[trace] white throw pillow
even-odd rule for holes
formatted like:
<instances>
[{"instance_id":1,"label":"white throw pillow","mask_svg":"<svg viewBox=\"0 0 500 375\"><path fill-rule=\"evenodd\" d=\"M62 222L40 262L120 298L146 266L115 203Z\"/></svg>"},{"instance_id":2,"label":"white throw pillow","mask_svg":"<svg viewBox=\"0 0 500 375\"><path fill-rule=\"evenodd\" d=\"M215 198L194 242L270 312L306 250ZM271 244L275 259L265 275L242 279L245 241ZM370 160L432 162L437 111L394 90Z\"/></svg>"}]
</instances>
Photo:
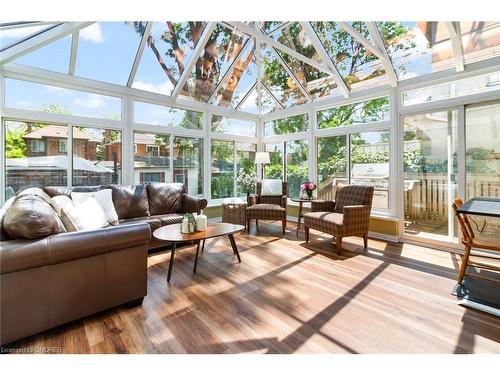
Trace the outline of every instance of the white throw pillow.
<instances>
[{"instance_id":1,"label":"white throw pillow","mask_svg":"<svg viewBox=\"0 0 500 375\"><path fill-rule=\"evenodd\" d=\"M261 195L264 196L281 196L282 194L282 181L279 179L263 179L262 182Z\"/></svg>"},{"instance_id":2,"label":"white throw pillow","mask_svg":"<svg viewBox=\"0 0 500 375\"><path fill-rule=\"evenodd\" d=\"M73 206L67 205L61 209L61 217L68 232L73 231L93 230L105 227L109 224L106 215L101 206L94 197L89 197L81 204Z\"/></svg>"},{"instance_id":3,"label":"white throw pillow","mask_svg":"<svg viewBox=\"0 0 500 375\"><path fill-rule=\"evenodd\" d=\"M52 202L53 202L56 209L58 215L60 216L61 214L61 209L68 206L74 206L72 199L65 195L58 195L51 198Z\"/></svg>"},{"instance_id":4,"label":"white throw pillow","mask_svg":"<svg viewBox=\"0 0 500 375\"><path fill-rule=\"evenodd\" d=\"M94 197L100 205L104 212L106 216L108 223L115 226L118 222L118 216L112 200L112 189L103 189L96 192L72 192L71 195L73 201L75 205L79 205L86 201L90 197Z\"/></svg>"}]
</instances>

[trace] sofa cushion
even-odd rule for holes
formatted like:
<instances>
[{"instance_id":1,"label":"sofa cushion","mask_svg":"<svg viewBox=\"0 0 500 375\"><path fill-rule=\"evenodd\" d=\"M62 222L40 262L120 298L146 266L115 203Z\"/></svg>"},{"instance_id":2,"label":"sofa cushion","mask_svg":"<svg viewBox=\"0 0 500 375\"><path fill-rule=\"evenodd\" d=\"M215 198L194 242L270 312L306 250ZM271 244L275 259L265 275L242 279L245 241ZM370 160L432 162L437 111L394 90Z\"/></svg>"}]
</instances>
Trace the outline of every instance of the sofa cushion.
<instances>
[{"instance_id":1,"label":"sofa cushion","mask_svg":"<svg viewBox=\"0 0 500 375\"><path fill-rule=\"evenodd\" d=\"M145 223L149 225L150 227L151 233L155 230L161 227L162 225L161 219L158 217L153 217L149 216L151 217L144 217L128 218L119 220L118 225L119 226L134 224L141 223Z\"/></svg>"},{"instance_id":2,"label":"sofa cushion","mask_svg":"<svg viewBox=\"0 0 500 375\"><path fill-rule=\"evenodd\" d=\"M182 196L184 192L184 185L180 183L156 183L147 185L147 191L149 203L150 213L152 215L175 213L182 211Z\"/></svg>"},{"instance_id":3,"label":"sofa cushion","mask_svg":"<svg viewBox=\"0 0 500 375\"><path fill-rule=\"evenodd\" d=\"M56 212L49 203L48 203L41 197L35 194L29 194L25 193L18 196L4 214L3 223L4 230L11 239L34 239L39 238L53 234L66 232L64 227Z\"/></svg>"},{"instance_id":4,"label":"sofa cushion","mask_svg":"<svg viewBox=\"0 0 500 375\"><path fill-rule=\"evenodd\" d=\"M106 216L107 220L110 225L116 225L118 221L118 216L113 203L112 196L112 189L103 189L96 192L71 192L71 198L76 206L84 202L87 198L91 197L95 198L103 210Z\"/></svg>"},{"instance_id":5,"label":"sofa cushion","mask_svg":"<svg viewBox=\"0 0 500 375\"><path fill-rule=\"evenodd\" d=\"M119 220L129 218L142 217L150 215L149 208L148 197L145 185L110 185L105 188L110 188L112 191L112 198Z\"/></svg>"},{"instance_id":6,"label":"sofa cushion","mask_svg":"<svg viewBox=\"0 0 500 375\"><path fill-rule=\"evenodd\" d=\"M77 186L73 187L59 186L48 186L43 189L50 197L61 195L65 195L71 197L71 192L96 192L104 188L104 186Z\"/></svg>"},{"instance_id":7,"label":"sofa cushion","mask_svg":"<svg viewBox=\"0 0 500 375\"><path fill-rule=\"evenodd\" d=\"M81 204L73 206L68 205L61 209L61 213L62 219L67 231L71 232L75 231L92 230L103 228L108 225L108 220L101 206L94 197L89 197Z\"/></svg>"},{"instance_id":8,"label":"sofa cushion","mask_svg":"<svg viewBox=\"0 0 500 375\"><path fill-rule=\"evenodd\" d=\"M341 234L343 226L343 214L338 213L326 212L311 212L304 214L304 226L327 233L332 234Z\"/></svg>"}]
</instances>

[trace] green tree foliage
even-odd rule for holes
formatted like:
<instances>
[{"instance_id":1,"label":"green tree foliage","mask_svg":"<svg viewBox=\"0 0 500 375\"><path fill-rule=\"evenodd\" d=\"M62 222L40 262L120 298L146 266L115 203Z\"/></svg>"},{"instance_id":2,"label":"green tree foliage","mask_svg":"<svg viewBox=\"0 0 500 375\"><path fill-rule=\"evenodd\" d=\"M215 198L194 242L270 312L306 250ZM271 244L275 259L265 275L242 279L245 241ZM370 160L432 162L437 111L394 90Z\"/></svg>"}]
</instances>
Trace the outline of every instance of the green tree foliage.
<instances>
[{"instance_id":1,"label":"green tree foliage","mask_svg":"<svg viewBox=\"0 0 500 375\"><path fill-rule=\"evenodd\" d=\"M15 128L7 127L6 132L6 158L22 158L26 157L27 147L26 143L23 138L25 131L19 128Z\"/></svg>"}]
</instances>

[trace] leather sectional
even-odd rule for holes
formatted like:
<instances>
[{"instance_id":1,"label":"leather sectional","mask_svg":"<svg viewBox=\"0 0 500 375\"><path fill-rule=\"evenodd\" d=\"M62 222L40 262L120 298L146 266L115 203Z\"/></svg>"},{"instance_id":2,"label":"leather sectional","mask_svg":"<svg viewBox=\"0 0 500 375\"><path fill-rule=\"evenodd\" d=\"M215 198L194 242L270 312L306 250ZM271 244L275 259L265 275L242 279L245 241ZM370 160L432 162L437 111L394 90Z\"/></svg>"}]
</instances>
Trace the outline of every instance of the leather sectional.
<instances>
[{"instance_id":1,"label":"leather sectional","mask_svg":"<svg viewBox=\"0 0 500 375\"><path fill-rule=\"evenodd\" d=\"M132 185L115 185L84 187L47 187L43 189L28 189L18 194L9 208L0 210L0 345L5 344L71 321L126 303L140 304L147 293L147 250L165 246L164 242L152 239L151 232L162 226L180 222L185 212L198 212L207 206L207 200L187 195L182 184L160 184ZM64 194L70 196L72 192L88 192L97 191L106 188L112 189L113 204L117 212L119 221L117 225L95 230L63 233L56 225L57 213L50 208L50 197ZM14 239L8 233L12 224L26 232ZM16 209L30 212L27 218L16 219Z\"/></svg>"}]
</instances>

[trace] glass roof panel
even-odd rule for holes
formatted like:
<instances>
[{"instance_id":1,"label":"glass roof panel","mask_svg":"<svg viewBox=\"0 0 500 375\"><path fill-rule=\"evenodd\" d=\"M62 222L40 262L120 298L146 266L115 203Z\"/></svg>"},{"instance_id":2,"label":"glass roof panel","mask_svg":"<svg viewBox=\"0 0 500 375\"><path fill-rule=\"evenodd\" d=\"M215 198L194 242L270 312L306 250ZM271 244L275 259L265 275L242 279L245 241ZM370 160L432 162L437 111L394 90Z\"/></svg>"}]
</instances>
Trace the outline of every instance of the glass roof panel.
<instances>
[{"instance_id":1,"label":"glass roof panel","mask_svg":"<svg viewBox=\"0 0 500 375\"><path fill-rule=\"evenodd\" d=\"M264 33L269 34L273 33L276 29L283 25L286 22L274 21L266 21L262 23L262 31L263 29Z\"/></svg>"},{"instance_id":2,"label":"glass roof panel","mask_svg":"<svg viewBox=\"0 0 500 375\"><path fill-rule=\"evenodd\" d=\"M235 108L241 100L252 87L255 83L257 78L255 58L255 45L253 41L251 43L247 43L245 50L238 61L236 61L231 72L227 76L218 90L213 103L220 106Z\"/></svg>"},{"instance_id":3,"label":"glass roof panel","mask_svg":"<svg viewBox=\"0 0 500 375\"><path fill-rule=\"evenodd\" d=\"M194 68L185 86L181 92L181 95L200 101L207 102L218 84L233 62L242 48L249 39L247 35L218 23L206 44L202 53L198 59Z\"/></svg>"},{"instance_id":4,"label":"glass roof panel","mask_svg":"<svg viewBox=\"0 0 500 375\"><path fill-rule=\"evenodd\" d=\"M258 114L259 113L258 102L258 93L256 87L257 86L254 86L251 91L239 107L240 110L254 114Z\"/></svg>"},{"instance_id":5,"label":"glass roof panel","mask_svg":"<svg viewBox=\"0 0 500 375\"><path fill-rule=\"evenodd\" d=\"M261 52L262 60L262 81L269 89L273 94L281 103L285 107L290 107L296 105L305 103L307 100L300 90L293 79L279 62L278 57L273 50L266 47L264 47Z\"/></svg>"},{"instance_id":6,"label":"glass roof panel","mask_svg":"<svg viewBox=\"0 0 500 375\"><path fill-rule=\"evenodd\" d=\"M55 23L35 22L20 22L19 25L5 25L0 28L0 50L10 46L26 38L45 30L47 30L55 25Z\"/></svg>"},{"instance_id":7,"label":"glass roof panel","mask_svg":"<svg viewBox=\"0 0 500 375\"><path fill-rule=\"evenodd\" d=\"M283 106L278 103L277 102L269 93L264 87L262 87L261 92L261 100L262 106L261 104L262 109L261 112L262 114L266 114L271 112L279 108L283 108Z\"/></svg>"},{"instance_id":8,"label":"glass roof panel","mask_svg":"<svg viewBox=\"0 0 500 375\"><path fill-rule=\"evenodd\" d=\"M23 56L18 59L14 60L17 63L67 74L68 73L71 49L71 44L72 36L70 35L55 41L28 54Z\"/></svg>"},{"instance_id":9,"label":"glass roof panel","mask_svg":"<svg viewBox=\"0 0 500 375\"><path fill-rule=\"evenodd\" d=\"M460 21L460 29L464 54L464 59L466 64L498 56L500 56L500 22L496 22Z\"/></svg>"},{"instance_id":10,"label":"glass roof panel","mask_svg":"<svg viewBox=\"0 0 500 375\"><path fill-rule=\"evenodd\" d=\"M174 87L190 57L206 25L204 22L154 22L151 31L148 41L139 65L134 82L132 87L144 90L163 94L170 95Z\"/></svg>"},{"instance_id":11,"label":"glass roof panel","mask_svg":"<svg viewBox=\"0 0 500 375\"><path fill-rule=\"evenodd\" d=\"M79 34L78 48L75 75L96 80L117 84L126 85L136 54L138 47L146 26L147 22L97 22L81 30Z\"/></svg>"},{"instance_id":12,"label":"glass roof panel","mask_svg":"<svg viewBox=\"0 0 500 375\"><path fill-rule=\"evenodd\" d=\"M292 49L305 56L321 63L322 61L307 33L302 27L299 22L291 22L285 27L271 36L274 39ZM300 62L304 65L306 63Z\"/></svg>"},{"instance_id":13,"label":"glass roof panel","mask_svg":"<svg viewBox=\"0 0 500 375\"><path fill-rule=\"evenodd\" d=\"M340 26L334 22L313 22L313 26L317 34L330 57L337 67L339 72L349 88L353 91L364 89L386 83L385 71L379 59L356 40ZM365 23L356 21L349 24L367 38L370 37Z\"/></svg>"},{"instance_id":14,"label":"glass roof panel","mask_svg":"<svg viewBox=\"0 0 500 375\"><path fill-rule=\"evenodd\" d=\"M379 30L381 34L399 80L402 80L438 71L452 67L454 63L452 53L451 44L448 31L444 22L377 22Z\"/></svg>"}]
</instances>

